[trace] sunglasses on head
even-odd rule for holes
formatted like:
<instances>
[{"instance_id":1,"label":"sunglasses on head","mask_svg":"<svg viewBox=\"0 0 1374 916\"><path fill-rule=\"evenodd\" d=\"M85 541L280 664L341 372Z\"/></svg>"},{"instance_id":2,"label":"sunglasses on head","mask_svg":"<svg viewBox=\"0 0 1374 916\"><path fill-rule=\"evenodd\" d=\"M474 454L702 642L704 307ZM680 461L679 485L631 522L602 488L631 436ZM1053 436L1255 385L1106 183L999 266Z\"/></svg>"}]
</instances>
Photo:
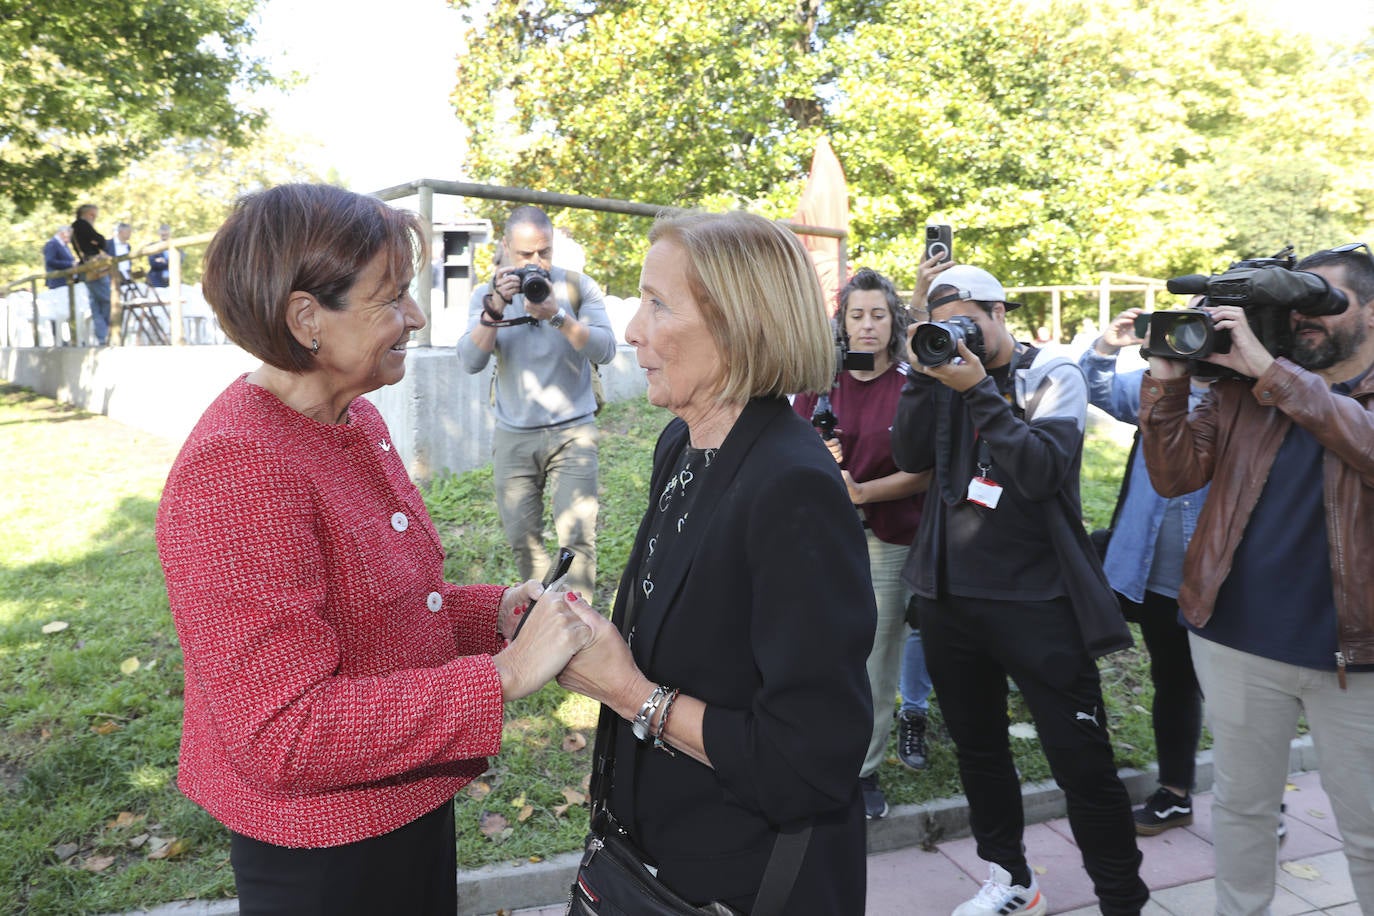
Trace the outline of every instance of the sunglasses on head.
<instances>
[{"instance_id":1,"label":"sunglasses on head","mask_svg":"<svg viewBox=\"0 0 1374 916\"><path fill-rule=\"evenodd\" d=\"M1329 251L1337 253L1345 253L1352 252L1363 249L1367 256L1374 256L1374 252L1372 252L1369 245L1363 242L1352 242L1328 249Z\"/></svg>"}]
</instances>

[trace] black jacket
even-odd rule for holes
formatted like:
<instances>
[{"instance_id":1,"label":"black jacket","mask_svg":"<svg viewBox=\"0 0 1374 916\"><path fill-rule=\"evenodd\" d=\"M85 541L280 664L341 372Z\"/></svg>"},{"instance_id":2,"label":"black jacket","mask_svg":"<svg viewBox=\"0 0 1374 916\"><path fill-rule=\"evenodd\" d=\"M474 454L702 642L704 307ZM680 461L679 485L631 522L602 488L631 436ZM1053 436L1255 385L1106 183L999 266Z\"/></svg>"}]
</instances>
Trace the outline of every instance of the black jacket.
<instances>
[{"instance_id":1,"label":"black jacket","mask_svg":"<svg viewBox=\"0 0 1374 916\"><path fill-rule=\"evenodd\" d=\"M662 614L637 614L632 649L647 677L707 702L703 740L714 770L681 754L671 757L636 741L624 720L615 719L617 748L611 796L611 810L659 866L661 880L695 903L717 900L749 908L780 825L815 819L810 845L786 911L789 915L862 913L865 899L865 823L857 779L872 729L872 704L865 665L874 637L876 615L864 535L835 462L813 429L780 398L750 401L715 457L708 484L698 495L684 534L654 573L655 596L670 595ZM677 419L662 432L656 449L650 495L661 493L688 438L687 426ZM614 620L624 626L655 507L651 500L618 592Z\"/></svg>"},{"instance_id":2,"label":"black jacket","mask_svg":"<svg viewBox=\"0 0 1374 916\"><path fill-rule=\"evenodd\" d=\"M970 420L964 428L974 430L987 442L996 466L1005 471L1005 482L1027 500L1042 504L1045 536L1053 547L1066 593L1074 608L1087 651L1095 658L1131 646L1133 640L1082 523L1079 480L1087 403L1087 386L1080 369L1071 361L1018 343L1013 371L1014 405L1002 396L990 376L960 395L926 375L912 374L903 390L891 436L896 466L911 473L934 469L920 527L903 571L904 582L923 598L938 599L948 502L960 500L974 467L951 468L950 410L963 409Z\"/></svg>"}]
</instances>

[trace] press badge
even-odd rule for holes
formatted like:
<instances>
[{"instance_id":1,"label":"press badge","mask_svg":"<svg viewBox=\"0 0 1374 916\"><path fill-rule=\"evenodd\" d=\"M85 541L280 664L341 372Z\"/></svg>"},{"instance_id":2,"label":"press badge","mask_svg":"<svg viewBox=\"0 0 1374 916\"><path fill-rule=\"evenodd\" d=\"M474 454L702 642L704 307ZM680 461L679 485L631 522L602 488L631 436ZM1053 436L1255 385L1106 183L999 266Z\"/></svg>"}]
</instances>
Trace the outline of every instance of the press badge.
<instances>
[{"instance_id":1,"label":"press badge","mask_svg":"<svg viewBox=\"0 0 1374 916\"><path fill-rule=\"evenodd\" d=\"M1003 491L1001 485L994 481L984 477L979 476L971 479L969 484L966 498L970 502L994 510L997 506Z\"/></svg>"}]
</instances>

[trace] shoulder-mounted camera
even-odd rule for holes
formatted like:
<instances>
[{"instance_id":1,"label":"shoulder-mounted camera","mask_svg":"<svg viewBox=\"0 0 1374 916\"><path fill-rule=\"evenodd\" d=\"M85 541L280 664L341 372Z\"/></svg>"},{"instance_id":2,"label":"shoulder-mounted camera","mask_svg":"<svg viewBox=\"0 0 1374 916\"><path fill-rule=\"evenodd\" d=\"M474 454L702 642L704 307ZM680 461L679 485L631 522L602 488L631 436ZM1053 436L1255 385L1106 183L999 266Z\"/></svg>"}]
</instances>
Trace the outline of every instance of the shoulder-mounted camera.
<instances>
[{"instance_id":1,"label":"shoulder-mounted camera","mask_svg":"<svg viewBox=\"0 0 1374 916\"><path fill-rule=\"evenodd\" d=\"M1294 345L1289 313L1317 316L1340 314L1348 307L1347 297L1318 274L1292 268L1296 260L1290 245L1271 258L1241 259L1223 273L1215 275L1186 275L1166 281L1169 293L1204 296L1203 306L1233 305L1241 307L1255 336L1269 353L1276 357L1289 355ZM1231 337L1229 331L1217 329L1210 314L1200 307L1144 313L1136 318L1135 335L1146 340L1141 355L1181 360L1199 360L1214 353L1230 353ZM1231 371L1206 362L1195 365L1195 374L1202 377L1235 376Z\"/></svg>"}]
</instances>

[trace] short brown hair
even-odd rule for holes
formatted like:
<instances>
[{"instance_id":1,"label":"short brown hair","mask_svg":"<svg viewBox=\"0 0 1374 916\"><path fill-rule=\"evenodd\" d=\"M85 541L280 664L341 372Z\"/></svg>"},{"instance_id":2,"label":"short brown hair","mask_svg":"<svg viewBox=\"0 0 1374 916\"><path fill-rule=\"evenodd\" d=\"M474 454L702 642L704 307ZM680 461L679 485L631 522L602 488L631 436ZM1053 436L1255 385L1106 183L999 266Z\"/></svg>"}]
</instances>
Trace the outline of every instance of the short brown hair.
<instances>
[{"instance_id":1,"label":"short brown hair","mask_svg":"<svg viewBox=\"0 0 1374 916\"><path fill-rule=\"evenodd\" d=\"M723 369L718 396L723 401L742 401L761 396L782 396L800 392L828 390L834 379L835 349L830 319L815 269L806 251L790 230L765 218L738 210L722 214L692 213L659 219L650 232L650 242L672 241L683 246L688 254L688 282L721 357Z\"/></svg>"},{"instance_id":2,"label":"short brown hair","mask_svg":"<svg viewBox=\"0 0 1374 916\"><path fill-rule=\"evenodd\" d=\"M347 296L361 270L381 252L389 262L386 282L399 285L413 277L419 264L427 260L427 236L415 214L390 207L378 199L326 185L286 184L242 197L207 247L202 280L203 292L228 338L269 365L291 372L306 372L313 366L311 352L294 339L286 321L286 307L292 291L310 292L327 309L342 310L348 306Z\"/></svg>"}]
</instances>

